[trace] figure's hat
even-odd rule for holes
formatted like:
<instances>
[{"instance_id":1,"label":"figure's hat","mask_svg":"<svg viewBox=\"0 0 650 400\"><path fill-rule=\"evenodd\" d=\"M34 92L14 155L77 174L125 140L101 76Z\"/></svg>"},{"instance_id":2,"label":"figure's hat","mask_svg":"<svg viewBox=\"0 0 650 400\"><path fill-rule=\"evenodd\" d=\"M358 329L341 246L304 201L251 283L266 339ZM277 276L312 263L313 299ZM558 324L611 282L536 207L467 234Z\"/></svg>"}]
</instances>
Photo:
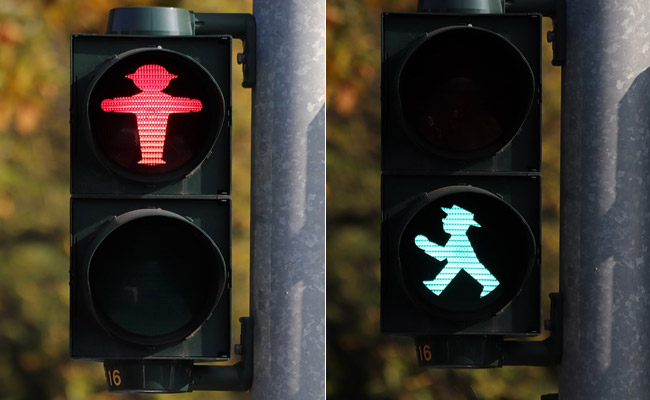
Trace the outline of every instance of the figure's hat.
<instances>
[{"instance_id":1,"label":"figure's hat","mask_svg":"<svg viewBox=\"0 0 650 400\"><path fill-rule=\"evenodd\" d=\"M148 64L138 67L134 73L126 75L126 78L132 79L136 86L142 90L161 90L167 87L172 79L176 78L178 76L168 72L162 65Z\"/></svg>"},{"instance_id":2,"label":"figure's hat","mask_svg":"<svg viewBox=\"0 0 650 400\"><path fill-rule=\"evenodd\" d=\"M450 208L441 207L442 210L448 215L447 218L452 218L457 225L461 225L481 227L474 219L474 213L464 209L456 205L454 205Z\"/></svg>"}]
</instances>

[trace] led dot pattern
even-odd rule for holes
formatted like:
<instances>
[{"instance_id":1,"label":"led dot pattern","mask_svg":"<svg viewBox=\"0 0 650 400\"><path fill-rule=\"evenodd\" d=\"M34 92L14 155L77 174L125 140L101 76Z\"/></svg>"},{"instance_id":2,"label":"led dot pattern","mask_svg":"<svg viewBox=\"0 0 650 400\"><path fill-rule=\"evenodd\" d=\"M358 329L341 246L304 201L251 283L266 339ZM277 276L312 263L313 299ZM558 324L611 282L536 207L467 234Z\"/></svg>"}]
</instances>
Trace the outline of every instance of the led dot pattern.
<instances>
[{"instance_id":1,"label":"led dot pattern","mask_svg":"<svg viewBox=\"0 0 650 400\"><path fill-rule=\"evenodd\" d=\"M141 159L138 164L149 166L161 165L166 163L163 157L169 115L175 113L183 113L198 112L202 110L203 106L200 100L183 97L175 97L162 92L177 75L171 74L161 65L153 64L139 66L134 73L126 75L142 92L129 97L118 97L111 99L104 99L101 103L101 109L106 112L126 113L135 114L137 123L137 128L141 154Z\"/></svg>"},{"instance_id":2,"label":"led dot pattern","mask_svg":"<svg viewBox=\"0 0 650 400\"><path fill-rule=\"evenodd\" d=\"M423 235L416 235L414 244L428 255L440 261L447 261L447 263L434 279L422 282L430 291L439 296L448 286L461 270L465 270L470 276L480 283L483 287L480 297L486 296L498 286L499 282L485 266L479 261L467 234L468 228L473 227L481 228L479 224L475 221L473 213L454 204L451 208L440 207L447 215L442 221L444 231L450 235L449 241L443 246L433 242Z\"/></svg>"}]
</instances>

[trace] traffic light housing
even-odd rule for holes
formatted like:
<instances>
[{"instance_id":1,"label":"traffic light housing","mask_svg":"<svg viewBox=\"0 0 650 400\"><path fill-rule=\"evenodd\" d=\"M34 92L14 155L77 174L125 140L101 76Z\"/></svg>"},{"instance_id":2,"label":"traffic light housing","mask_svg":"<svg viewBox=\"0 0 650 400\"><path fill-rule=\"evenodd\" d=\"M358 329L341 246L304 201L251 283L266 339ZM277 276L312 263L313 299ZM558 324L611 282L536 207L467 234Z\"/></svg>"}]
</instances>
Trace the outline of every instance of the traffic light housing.
<instances>
[{"instance_id":1,"label":"traffic light housing","mask_svg":"<svg viewBox=\"0 0 650 400\"><path fill-rule=\"evenodd\" d=\"M420 337L462 335L534 336L541 332L540 228L541 150L541 75L540 70L541 14L438 14L422 13L383 13L382 18L382 178L381 198L382 218L381 256L381 330L385 333Z\"/></svg>"},{"instance_id":2,"label":"traffic light housing","mask_svg":"<svg viewBox=\"0 0 650 400\"><path fill-rule=\"evenodd\" d=\"M230 359L231 348L231 37L227 35L185 36L73 35L71 42L71 317L71 357L79 359L103 360L130 359L217 361ZM108 371L110 389L120 390L112 376Z\"/></svg>"}]
</instances>

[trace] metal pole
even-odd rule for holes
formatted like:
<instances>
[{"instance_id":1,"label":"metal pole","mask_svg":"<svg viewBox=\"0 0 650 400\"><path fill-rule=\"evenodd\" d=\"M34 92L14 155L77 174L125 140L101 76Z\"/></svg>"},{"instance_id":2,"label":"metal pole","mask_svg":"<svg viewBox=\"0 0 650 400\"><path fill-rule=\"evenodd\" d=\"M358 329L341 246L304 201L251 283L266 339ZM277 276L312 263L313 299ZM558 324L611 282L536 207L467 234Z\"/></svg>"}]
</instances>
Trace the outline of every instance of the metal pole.
<instances>
[{"instance_id":1,"label":"metal pole","mask_svg":"<svg viewBox=\"0 0 650 400\"><path fill-rule=\"evenodd\" d=\"M650 391L650 271L650 116L650 8L647 0L573 0L566 3L567 38L566 64L563 69L562 124L562 162L561 291L564 296L564 352L560 370L559 391L561 399L646 399Z\"/></svg>"},{"instance_id":2,"label":"metal pole","mask_svg":"<svg viewBox=\"0 0 650 400\"><path fill-rule=\"evenodd\" d=\"M325 2L321 0L288 1L284 0L254 0L253 8L257 26L257 84L253 90L252 149L251 260L251 313L254 319L254 375L250 398L254 400L285 400L324 399L325 391Z\"/></svg>"}]
</instances>

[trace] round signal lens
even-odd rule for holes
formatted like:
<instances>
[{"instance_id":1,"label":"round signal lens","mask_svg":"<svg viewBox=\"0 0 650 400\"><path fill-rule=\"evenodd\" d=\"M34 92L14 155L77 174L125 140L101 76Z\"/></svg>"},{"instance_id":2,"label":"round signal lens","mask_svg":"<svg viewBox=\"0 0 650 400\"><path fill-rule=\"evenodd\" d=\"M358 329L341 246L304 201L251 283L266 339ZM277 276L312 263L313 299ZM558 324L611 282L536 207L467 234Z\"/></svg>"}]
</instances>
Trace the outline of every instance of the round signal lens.
<instances>
[{"instance_id":1,"label":"round signal lens","mask_svg":"<svg viewBox=\"0 0 650 400\"><path fill-rule=\"evenodd\" d=\"M98 159L113 172L132 180L155 183L181 178L192 172L210 153L219 135L225 116L223 95L218 85L207 70L191 58L176 52L160 49L138 49L117 56L97 77L91 88L87 109L91 145Z\"/></svg>"}]
</instances>

